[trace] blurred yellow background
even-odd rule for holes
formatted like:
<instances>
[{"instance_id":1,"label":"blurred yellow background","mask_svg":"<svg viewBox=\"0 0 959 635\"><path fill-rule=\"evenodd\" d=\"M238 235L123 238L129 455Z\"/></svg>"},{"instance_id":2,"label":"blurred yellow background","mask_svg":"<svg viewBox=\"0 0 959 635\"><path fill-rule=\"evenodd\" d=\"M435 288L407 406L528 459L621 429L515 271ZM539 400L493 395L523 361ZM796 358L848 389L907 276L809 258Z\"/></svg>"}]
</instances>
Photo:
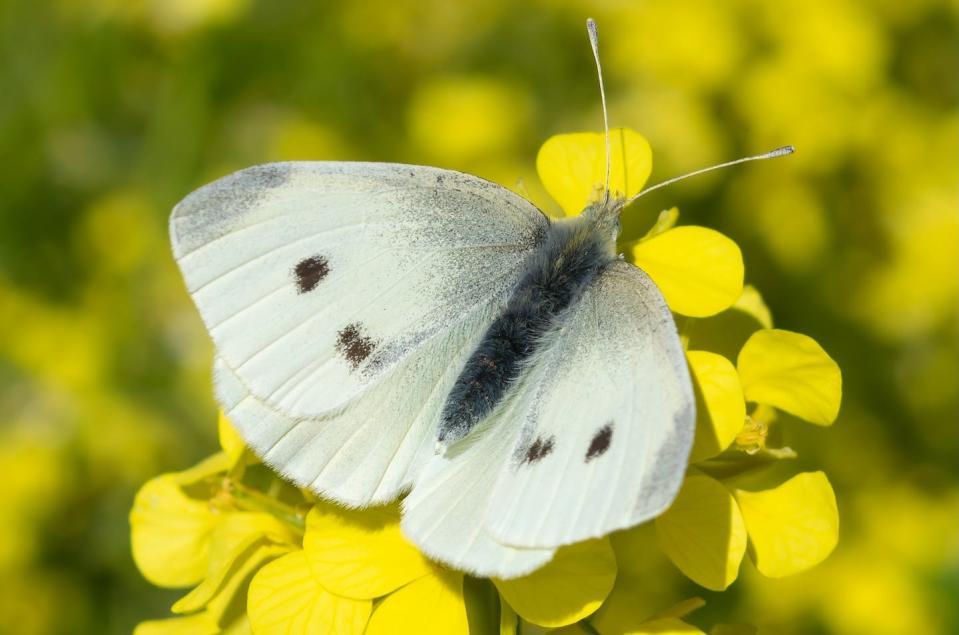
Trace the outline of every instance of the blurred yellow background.
<instances>
[{"instance_id":1,"label":"blurred yellow background","mask_svg":"<svg viewBox=\"0 0 959 635\"><path fill-rule=\"evenodd\" d=\"M753 622L779 633L959 633L959 356L957 352L957 297L959 289L959 4L934 0L651 0L647 2L540 0L519 6L504 0L303 2L280 0L2 0L0 9L0 444L0 633L126 633L141 619L163 615L177 593L153 588L136 572L130 556L127 515L136 487L158 472L185 467L214 448L216 419L209 378L211 348L170 256L166 225L169 209L193 188L237 168L279 159L343 159L423 163L469 171L545 200L533 168L537 146L552 133L598 129L602 118L583 20L590 14L599 22L612 122L642 131L654 146L653 182L714 162L791 143L799 150L792 158L700 177L642 199L625 220L627 240L641 235L662 208L679 205L682 221L718 228L743 246L748 281L761 289L779 326L809 333L835 357L844 371L844 407L833 429L791 425L788 444L799 451L801 469L824 469L835 486L842 520L839 548L816 570L777 582L750 570L724 595L688 587L708 603L691 621Z\"/></svg>"}]
</instances>

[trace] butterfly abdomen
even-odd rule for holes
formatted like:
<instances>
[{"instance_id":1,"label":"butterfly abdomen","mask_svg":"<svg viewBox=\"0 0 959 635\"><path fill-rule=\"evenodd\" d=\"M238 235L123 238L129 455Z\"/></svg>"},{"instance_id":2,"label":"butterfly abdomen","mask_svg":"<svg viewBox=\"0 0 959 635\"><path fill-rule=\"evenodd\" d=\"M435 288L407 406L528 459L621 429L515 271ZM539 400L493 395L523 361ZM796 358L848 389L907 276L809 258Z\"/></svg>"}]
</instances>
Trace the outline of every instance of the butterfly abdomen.
<instances>
[{"instance_id":1,"label":"butterfly abdomen","mask_svg":"<svg viewBox=\"0 0 959 635\"><path fill-rule=\"evenodd\" d=\"M479 345L469 358L446 400L438 432L438 441L448 444L462 438L496 406L519 377L526 361L538 350L547 334L561 325L563 312L577 301L583 290L612 259L610 246L585 218L552 224L542 245L530 258L503 311L489 327Z\"/></svg>"}]
</instances>

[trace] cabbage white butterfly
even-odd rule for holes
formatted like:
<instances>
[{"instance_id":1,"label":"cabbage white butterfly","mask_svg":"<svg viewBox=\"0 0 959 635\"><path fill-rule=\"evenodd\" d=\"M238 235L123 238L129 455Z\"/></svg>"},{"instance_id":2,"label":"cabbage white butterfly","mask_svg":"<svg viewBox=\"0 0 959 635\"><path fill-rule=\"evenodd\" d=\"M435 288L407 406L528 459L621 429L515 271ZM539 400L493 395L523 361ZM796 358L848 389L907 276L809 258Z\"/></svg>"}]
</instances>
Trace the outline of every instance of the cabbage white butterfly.
<instances>
[{"instance_id":1,"label":"cabbage white butterfly","mask_svg":"<svg viewBox=\"0 0 959 635\"><path fill-rule=\"evenodd\" d=\"M174 255L216 348L215 379L218 401L251 448L289 479L343 505L359 507L388 503L404 492L402 530L428 556L480 576L518 577L548 562L558 547L643 522L661 513L675 497L685 472L695 418L691 380L672 315L650 277L615 254L620 212L633 200L612 199L609 193L609 135L595 25L590 19L588 28L598 71L607 139L606 197L576 218L553 222L526 200L499 186L472 176L439 168L380 163L292 162L255 166L229 175L190 194L174 208L170 223ZM782 155L783 149L730 163Z\"/></svg>"}]
</instances>

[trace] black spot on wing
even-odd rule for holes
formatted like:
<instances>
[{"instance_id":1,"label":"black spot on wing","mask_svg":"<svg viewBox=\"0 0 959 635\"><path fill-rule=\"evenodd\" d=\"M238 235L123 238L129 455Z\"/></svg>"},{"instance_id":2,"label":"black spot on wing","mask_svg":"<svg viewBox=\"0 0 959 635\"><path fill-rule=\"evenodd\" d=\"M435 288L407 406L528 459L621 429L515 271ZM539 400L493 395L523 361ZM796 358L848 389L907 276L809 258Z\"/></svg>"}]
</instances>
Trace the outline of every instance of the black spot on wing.
<instances>
[{"instance_id":1,"label":"black spot on wing","mask_svg":"<svg viewBox=\"0 0 959 635\"><path fill-rule=\"evenodd\" d=\"M327 259L321 255L315 255L301 260L294 268L298 293L302 294L314 290L318 285L328 274L330 270Z\"/></svg>"},{"instance_id":2,"label":"black spot on wing","mask_svg":"<svg viewBox=\"0 0 959 635\"><path fill-rule=\"evenodd\" d=\"M613 422L611 421L596 431L591 441L586 453L585 458L586 463L603 455L609 448L611 444L613 429Z\"/></svg>"},{"instance_id":3,"label":"black spot on wing","mask_svg":"<svg viewBox=\"0 0 959 635\"><path fill-rule=\"evenodd\" d=\"M339 332L336 347L337 352L341 354L350 364L354 370L358 368L360 364L370 356L376 346L374 340L370 337L363 334L362 329L362 324L358 323L351 323Z\"/></svg>"},{"instance_id":4,"label":"black spot on wing","mask_svg":"<svg viewBox=\"0 0 959 635\"><path fill-rule=\"evenodd\" d=\"M554 450L555 437L551 436L547 438L538 438L530 445L525 454L523 463L531 464L544 458L550 454Z\"/></svg>"}]
</instances>

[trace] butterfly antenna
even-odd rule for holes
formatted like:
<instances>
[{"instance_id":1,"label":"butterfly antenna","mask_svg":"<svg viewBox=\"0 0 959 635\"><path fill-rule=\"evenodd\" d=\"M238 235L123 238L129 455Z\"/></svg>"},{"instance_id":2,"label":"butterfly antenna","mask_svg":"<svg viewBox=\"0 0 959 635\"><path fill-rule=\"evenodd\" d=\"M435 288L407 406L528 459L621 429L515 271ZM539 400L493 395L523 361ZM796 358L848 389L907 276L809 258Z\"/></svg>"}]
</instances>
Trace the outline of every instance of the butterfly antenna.
<instances>
[{"instance_id":1,"label":"butterfly antenna","mask_svg":"<svg viewBox=\"0 0 959 635\"><path fill-rule=\"evenodd\" d=\"M606 163L605 182L605 203L609 203L610 195L611 155L611 143L609 127L605 92L602 69L599 53L598 32L596 22L591 18L587 18L587 31L595 62L598 78L602 106L605 138Z\"/></svg>"},{"instance_id":2,"label":"butterfly antenna","mask_svg":"<svg viewBox=\"0 0 959 635\"><path fill-rule=\"evenodd\" d=\"M789 155L795 152L794 146L787 145L763 154L746 157L700 169L683 175L672 178L647 188L625 201L623 207L630 204L639 198L653 191L682 180L708 172L747 162L761 160L776 158Z\"/></svg>"}]
</instances>

